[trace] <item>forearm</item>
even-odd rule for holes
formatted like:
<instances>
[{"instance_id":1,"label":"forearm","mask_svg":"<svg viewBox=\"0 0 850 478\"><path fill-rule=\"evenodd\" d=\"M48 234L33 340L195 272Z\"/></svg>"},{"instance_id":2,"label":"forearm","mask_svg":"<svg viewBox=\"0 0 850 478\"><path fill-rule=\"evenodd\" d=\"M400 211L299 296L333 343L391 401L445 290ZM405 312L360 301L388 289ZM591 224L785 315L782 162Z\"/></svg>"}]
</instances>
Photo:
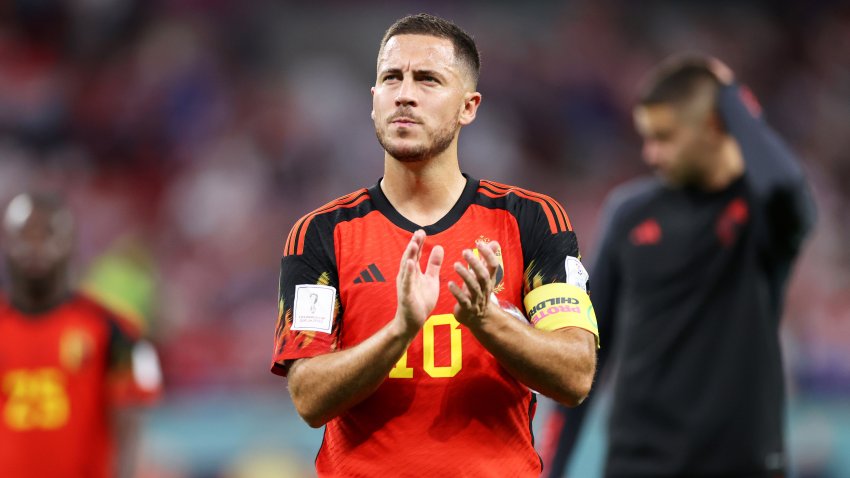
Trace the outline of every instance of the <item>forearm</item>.
<instances>
[{"instance_id":1,"label":"forearm","mask_svg":"<svg viewBox=\"0 0 850 478\"><path fill-rule=\"evenodd\" d=\"M768 194L778 188L788 189L801 187L803 182L803 173L795 154L782 138L756 113L747 107L741 95L749 95L749 90L735 84L721 87L718 100L718 108L729 133L739 143L750 179L760 193Z\"/></svg>"},{"instance_id":2,"label":"forearm","mask_svg":"<svg viewBox=\"0 0 850 478\"><path fill-rule=\"evenodd\" d=\"M539 330L517 320L495 306L488 310L487 317L471 330L479 341L500 363L511 375L529 387L567 406L578 406L589 393L595 369L595 353L596 345L594 335L584 329L569 327L549 332Z\"/></svg>"},{"instance_id":3,"label":"forearm","mask_svg":"<svg viewBox=\"0 0 850 478\"><path fill-rule=\"evenodd\" d=\"M795 154L782 138L759 117L754 115L749 111L741 97L742 88L732 84L721 89L718 104L726 126L740 147L747 172L747 177L758 197L768 209L771 227L789 236L787 240L790 249L796 250L806 233L814 222L814 205L807 187L802 169Z\"/></svg>"},{"instance_id":4,"label":"forearm","mask_svg":"<svg viewBox=\"0 0 850 478\"><path fill-rule=\"evenodd\" d=\"M297 411L311 427L319 427L372 394L387 377L392 368L405 352L415 333L402 331L397 322L392 321L368 339L353 347L343 350L306 359L299 359L292 364L288 374L289 391Z\"/></svg>"},{"instance_id":5,"label":"forearm","mask_svg":"<svg viewBox=\"0 0 850 478\"><path fill-rule=\"evenodd\" d=\"M297 360L292 364L288 372L290 394L298 413L311 427L319 427L371 395L389 375L390 371L406 351L435 306L439 293L439 274L444 252L440 245L432 247L424 273L418 265L426 236L422 229L413 234L402 256L397 280L397 293L398 305L394 319L370 337L357 345L339 351ZM375 320L367 316L351 320Z\"/></svg>"}]
</instances>

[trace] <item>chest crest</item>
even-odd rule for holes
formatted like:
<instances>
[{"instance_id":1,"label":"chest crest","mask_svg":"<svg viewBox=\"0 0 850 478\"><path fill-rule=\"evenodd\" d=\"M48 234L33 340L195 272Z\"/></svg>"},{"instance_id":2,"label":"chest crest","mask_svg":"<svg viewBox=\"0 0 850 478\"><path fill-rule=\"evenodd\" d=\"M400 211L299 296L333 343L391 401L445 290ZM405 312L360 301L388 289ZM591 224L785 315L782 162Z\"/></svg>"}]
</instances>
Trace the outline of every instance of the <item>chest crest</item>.
<instances>
[{"instance_id":1,"label":"chest crest","mask_svg":"<svg viewBox=\"0 0 850 478\"><path fill-rule=\"evenodd\" d=\"M497 294L503 291L505 287L504 280L505 275L503 255L500 247L496 252L499 263L496 275L495 285L493 292ZM482 242L486 244L492 241L481 234L475 243ZM473 248L473 254L478 258L480 258L478 247Z\"/></svg>"}]
</instances>

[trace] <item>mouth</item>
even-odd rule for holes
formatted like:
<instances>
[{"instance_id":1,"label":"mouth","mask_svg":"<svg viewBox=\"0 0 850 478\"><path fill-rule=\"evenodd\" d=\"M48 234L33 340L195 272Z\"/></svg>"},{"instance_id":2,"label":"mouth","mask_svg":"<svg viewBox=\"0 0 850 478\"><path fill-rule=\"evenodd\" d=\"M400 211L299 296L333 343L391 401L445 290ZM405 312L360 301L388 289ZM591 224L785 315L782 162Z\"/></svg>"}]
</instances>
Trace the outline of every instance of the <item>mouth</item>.
<instances>
[{"instance_id":1,"label":"mouth","mask_svg":"<svg viewBox=\"0 0 850 478\"><path fill-rule=\"evenodd\" d=\"M420 123L416 120L408 117L397 117L399 118L394 118L391 122L391 124L394 124L402 126L408 126Z\"/></svg>"},{"instance_id":2,"label":"mouth","mask_svg":"<svg viewBox=\"0 0 850 478\"><path fill-rule=\"evenodd\" d=\"M52 271L52 264L48 261L37 259L25 258L17 261L15 265L20 274L29 278L38 278L43 277Z\"/></svg>"}]
</instances>

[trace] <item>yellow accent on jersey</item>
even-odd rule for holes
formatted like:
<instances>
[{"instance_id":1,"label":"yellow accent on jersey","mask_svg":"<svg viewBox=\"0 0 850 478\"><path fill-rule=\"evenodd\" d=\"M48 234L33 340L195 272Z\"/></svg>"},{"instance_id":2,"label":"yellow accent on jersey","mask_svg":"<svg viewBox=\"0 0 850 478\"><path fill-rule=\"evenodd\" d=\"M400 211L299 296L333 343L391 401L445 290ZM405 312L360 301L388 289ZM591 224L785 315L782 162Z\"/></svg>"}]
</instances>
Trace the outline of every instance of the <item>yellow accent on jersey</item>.
<instances>
[{"instance_id":1,"label":"yellow accent on jersey","mask_svg":"<svg viewBox=\"0 0 850 478\"><path fill-rule=\"evenodd\" d=\"M426 321L423 327L423 368L428 375L435 378L446 378L455 377L462 367L462 335L459 322L455 318L453 314L442 314L432 316ZM434 328L438 325L446 325L450 327L450 353L451 361L449 366L435 366L435 335Z\"/></svg>"},{"instance_id":2,"label":"yellow accent on jersey","mask_svg":"<svg viewBox=\"0 0 850 478\"><path fill-rule=\"evenodd\" d=\"M406 350L394 367L390 371L389 378L413 378L413 368L407 366L407 352Z\"/></svg>"},{"instance_id":3,"label":"yellow accent on jersey","mask_svg":"<svg viewBox=\"0 0 850 478\"><path fill-rule=\"evenodd\" d=\"M589 297L585 291L573 285L562 283L550 283L536 288L527 294L524 299L524 303L528 317L534 327L541 330L550 331L567 327L578 327L589 331L595 335L598 348L599 344L599 335L597 322L594 309Z\"/></svg>"},{"instance_id":4,"label":"yellow accent on jersey","mask_svg":"<svg viewBox=\"0 0 850 478\"><path fill-rule=\"evenodd\" d=\"M428 317L423 326L423 370L432 378L452 378L462 369L462 335L459 323L452 314L441 314ZM449 340L450 352L450 364L446 366L435 366L435 326L450 326ZM407 365L407 351L402 356L390 371L389 378L413 378L413 368Z\"/></svg>"},{"instance_id":5,"label":"yellow accent on jersey","mask_svg":"<svg viewBox=\"0 0 850 478\"><path fill-rule=\"evenodd\" d=\"M66 391L64 374L57 368L41 368L32 370L20 369L9 371L2 379L2 393L8 397L3 412L3 418L10 429L19 431L39 429L48 430L60 428L67 423L70 413L70 402Z\"/></svg>"}]
</instances>

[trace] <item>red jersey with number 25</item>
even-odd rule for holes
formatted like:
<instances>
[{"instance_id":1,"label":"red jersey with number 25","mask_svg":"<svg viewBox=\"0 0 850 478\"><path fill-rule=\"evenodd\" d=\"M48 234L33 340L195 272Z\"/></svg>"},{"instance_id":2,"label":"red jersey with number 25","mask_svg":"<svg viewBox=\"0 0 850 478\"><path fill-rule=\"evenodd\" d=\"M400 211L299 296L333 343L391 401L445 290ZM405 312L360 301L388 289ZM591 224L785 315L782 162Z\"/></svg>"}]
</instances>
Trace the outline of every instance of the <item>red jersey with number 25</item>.
<instances>
[{"instance_id":1,"label":"red jersey with number 25","mask_svg":"<svg viewBox=\"0 0 850 478\"><path fill-rule=\"evenodd\" d=\"M133 326L84 296L76 295L49 311L35 315L22 314L0 298L0 477L76 478L114 477L114 439L110 413L118 403L147 402L159 391L159 368L152 350L141 349ZM138 365L148 369L140 377Z\"/></svg>"},{"instance_id":2,"label":"red jersey with number 25","mask_svg":"<svg viewBox=\"0 0 850 478\"><path fill-rule=\"evenodd\" d=\"M329 422L315 463L319 476L428 476L511 477L539 476L542 464L534 448L530 423L537 403L532 392L505 371L491 354L452 315L455 301L446 284L450 280L461 282L451 267L465 249L475 249L477 241L499 241L502 263L495 291L499 300L522 309L524 295L537 286L565 280L565 257L578 255L576 238L563 208L549 197L509 186L467 177L467 184L457 204L439 222L423 228L427 235L422 253L423 268L434 245L445 247L439 301L421 330L387 378L371 396ZM395 211L377 184L338 199L299 220L288 235L281 265L279 307L272 371L285 376L292 361L353 347L375 333L393 318L397 305L396 278L403 252L417 226Z\"/></svg>"}]
</instances>

